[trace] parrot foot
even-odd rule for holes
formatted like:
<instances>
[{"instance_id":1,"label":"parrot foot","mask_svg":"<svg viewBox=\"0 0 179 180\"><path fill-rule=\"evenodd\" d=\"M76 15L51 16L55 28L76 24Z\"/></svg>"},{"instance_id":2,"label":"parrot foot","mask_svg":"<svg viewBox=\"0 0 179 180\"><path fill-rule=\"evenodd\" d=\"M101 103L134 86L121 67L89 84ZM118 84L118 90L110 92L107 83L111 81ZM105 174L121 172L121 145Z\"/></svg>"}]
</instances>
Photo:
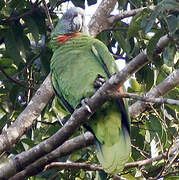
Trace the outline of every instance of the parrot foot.
<instances>
[{"instance_id":1,"label":"parrot foot","mask_svg":"<svg viewBox=\"0 0 179 180\"><path fill-rule=\"evenodd\" d=\"M97 78L96 78L94 83L94 87L96 90L100 88L106 81L106 79L102 76L99 74L98 74Z\"/></svg>"},{"instance_id":2,"label":"parrot foot","mask_svg":"<svg viewBox=\"0 0 179 180\"><path fill-rule=\"evenodd\" d=\"M85 98L81 100L81 105L85 107L86 108L88 112L92 114L92 112L88 104L88 98Z\"/></svg>"}]
</instances>

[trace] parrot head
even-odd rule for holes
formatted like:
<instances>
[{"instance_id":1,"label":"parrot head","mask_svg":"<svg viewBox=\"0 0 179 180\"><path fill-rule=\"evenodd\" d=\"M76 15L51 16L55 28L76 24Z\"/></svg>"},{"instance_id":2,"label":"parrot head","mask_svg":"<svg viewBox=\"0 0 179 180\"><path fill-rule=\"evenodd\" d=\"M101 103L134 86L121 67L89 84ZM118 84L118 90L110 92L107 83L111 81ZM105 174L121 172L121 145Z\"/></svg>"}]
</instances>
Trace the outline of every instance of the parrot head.
<instances>
[{"instance_id":1,"label":"parrot head","mask_svg":"<svg viewBox=\"0 0 179 180\"><path fill-rule=\"evenodd\" d=\"M84 33L86 32L85 19L85 15L84 10L78 7L75 7L68 9L63 15L56 26L54 31L53 34L57 36L59 35L70 34L81 32Z\"/></svg>"}]
</instances>

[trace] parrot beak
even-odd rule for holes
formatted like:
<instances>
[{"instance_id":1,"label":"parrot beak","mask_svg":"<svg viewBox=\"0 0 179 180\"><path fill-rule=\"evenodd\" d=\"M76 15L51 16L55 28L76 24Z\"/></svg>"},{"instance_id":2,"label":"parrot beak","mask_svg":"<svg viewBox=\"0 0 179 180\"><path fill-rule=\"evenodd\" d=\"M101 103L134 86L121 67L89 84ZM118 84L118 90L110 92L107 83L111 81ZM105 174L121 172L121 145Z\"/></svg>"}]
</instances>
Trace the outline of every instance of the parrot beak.
<instances>
[{"instance_id":1,"label":"parrot beak","mask_svg":"<svg viewBox=\"0 0 179 180\"><path fill-rule=\"evenodd\" d=\"M79 14L73 18L72 27L72 31L75 32L81 32L83 24L83 20L82 15Z\"/></svg>"}]
</instances>

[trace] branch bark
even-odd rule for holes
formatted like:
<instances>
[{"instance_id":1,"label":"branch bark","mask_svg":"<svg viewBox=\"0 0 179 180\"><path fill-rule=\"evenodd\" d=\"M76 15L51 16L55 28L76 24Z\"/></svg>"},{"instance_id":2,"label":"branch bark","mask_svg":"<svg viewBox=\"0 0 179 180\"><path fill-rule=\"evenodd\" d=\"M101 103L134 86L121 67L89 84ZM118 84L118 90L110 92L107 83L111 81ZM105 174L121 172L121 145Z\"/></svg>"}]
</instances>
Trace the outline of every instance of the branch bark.
<instances>
[{"instance_id":1,"label":"branch bark","mask_svg":"<svg viewBox=\"0 0 179 180\"><path fill-rule=\"evenodd\" d=\"M120 14L113 16L112 16L107 19L108 23L108 27L110 27L110 25L118 23L116 22L118 21L125 18L136 15L137 13L141 12L145 9L147 9L147 7L141 7L143 8L134 9L129 11L125 11Z\"/></svg>"},{"instance_id":2,"label":"branch bark","mask_svg":"<svg viewBox=\"0 0 179 180\"><path fill-rule=\"evenodd\" d=\"M25 132L27 132L31 127L33 123L36 119L41 113L41 112L44 108L53 94L53 89L51 85L50 79L50 75L49 74L43 83L37 91L31 100L28 105L24 110L18 117L14 123L6 130L3 130L2 134L0 136L0 153L11 148L13 144L17 142Z\"/></svg>"},{"instance_id":3,"label":"branch bark","mask_svg":"<svg viewBox=\"0 0 179 180\"><path fill-rule=\"evenodd\" d=\"M44 171L50 168L65 169L74 168L78 168L90 171L96 171L103 170L103 169L100 165L96 164L76 163L52 162L55 160L55 159L69 154L75 150L83 148L93 144L94 140L95 140L93 135L88 132L83 135L78 136L70 140L65 142L64 144L45 156L36 161L32 164L27 167L22 171L17 174L11 178L9 179L12 180L17 180L24 179L27 177L32 176L39 172L40 169L42 171L44 167L45 167ZM168 152L163 153L159 156L138 161L129 163L126 163L125 168L141 167L144 166L151 164L162 159L166 159L170 157L175 156L175 154L178 150L179 146L179 142L176 140L173 145Z\"/></svg>"},{"instance_id":4,"label":"branch bark","mask_svg":"<svg viewBox=\"0 0 179 180\"><path fill-rule=\"evenodd\" d=\"M114 8L116 4L117 0L103 0L97 9L95 13L94 13L88 26L89 28L89 32L91 36L96 37L96 35L104 29L106 28L108 21L107 23L107 18L109 17L111 12Z\"/></svg>"},{"instance_id":5,"label":"branch bark","mask_svg":"<svg viewBox=\"0 0 179 180\"><path fill-rule=\"evenodd\" d=\"M124 98L130 98L139 100L145 102L149 102L144 104L148 105L146 104L150 103L166 104L167 104L179 106L179 100L169 99L161 97L162 98L151 97L144 95L143 96L131 93L127 93L121 94L120 93L115 91L113 94L113 92L110 94L109 95L110 100L112 97L112 99L115 98L113 99ZM173 72L178 72L178 76L179 74L179 69ZM168 83L167 84L168 86Z\"/></svg>"},{"instance_id":6,"label":"branch bark","mask_svg":"<svg viewBox=\"0 0 179 180\"><path fill-rule=\"evenodd\" d=\"M86 134L80 135L72 139L67 141L62 145L53 151L46 155L42 157L33 163L28 166L22 171L11 178L9 179L12 180L24 180L26 177L34 175L38 173L43 170L45 165L48 164L56 159L60 157L65 156L75 151L76 150L81 149L88 146L93 144L94 142L94 137L92 133L88 132L84 133ZM3 177L3 178L7 179L12 176L10 175L17 173L13 171L16 171L17 169L15 168L11 168L11 170L7 175L6 171ZM0 176L0 180L2 178L1 174ZM12 174L9 174L10 173Z\"/></svg>"}]
</instances>

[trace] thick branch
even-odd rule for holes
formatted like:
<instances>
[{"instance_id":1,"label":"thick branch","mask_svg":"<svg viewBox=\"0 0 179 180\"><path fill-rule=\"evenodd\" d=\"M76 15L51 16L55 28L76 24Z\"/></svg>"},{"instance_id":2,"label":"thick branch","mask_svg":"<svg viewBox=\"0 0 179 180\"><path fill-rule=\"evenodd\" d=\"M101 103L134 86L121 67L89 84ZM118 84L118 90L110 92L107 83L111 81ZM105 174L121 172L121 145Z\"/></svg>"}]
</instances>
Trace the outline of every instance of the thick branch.
<instances>
[{"instance_id":1,"label":"thick branch","mask_svg":"<svg viewBox=\"0 0 179 180\"><path fill-rule=\"evenodd\" d=\"M42 157L33 163L28 166L22 171L11 178L11 180L24 180L26 177L34 175L38 173L44 169L45 165L46 165L58 158L70 154L76 150L86 147L93 144L94 142L94 137L92 133L88 132L84 133L86 134L80 135L72 139L67 141L62 145L53 151L46 155ZM3 176L6 178L8 178L12 175L8 174L8 176ZM14 170L12 167L11 172L17 169L15 168ZM10 174L10 171L9 172Z\"/></svg>"},{"instance_id":2,"label":"thick branch","mask_svg":"<svg viewBox=\"0 0 179 180\"><path fill-rule=\"evenodd\" d=\"M104 29L106 29L105 27L108 25L107 20L107 19L110 15L111 12L114 8L116 4L117 0L103 0L99 6L96 11L93 15L90 22L89 23L88 28L89 26L89 32L91 36L96 37L96 35Z\"/></svg>"},{"instance_id":3,"label":"thick branch","mask_svg":"<svg viewBox=\"0 0 179 180\"><path fill-rule=\"evenodd\" d=\"M154 88L147 93L146 92L146 97L153 98L159 97L162 96L168 92L179 84L179 69L177 69L168 76L164 81L159 84ZM136 118L142 112L144 112L148 105L147 103L139 101L137 101L137 102L130 106L129 110L131 117Z\"/></svg>"},{"instance_id":4,"label":"thick branch","mask_svg":"<svg viewBox=\"0 0 179 180\"><path fill-rule=\"evenodd\" d=\"M45 167L44 171L50 168L66 169L73 168L78 168L90 171L96 171L103 170L103 169L100 165L96 164L76 163L53 162L55 159L69 154L75 150L80 149L87 146L92 145L94 141L94 136L90 133L88 132L83 135L81 135L70 140L65 142L64 144L45 156L36 161L32 164L27 167L22 171L11 178L11 180L17 180L24 179L28 177L36 174ZM154 158L150 158L134 162L128 163L126 163L125 168L141 167L144 166L151 164L156 161L158 161L162 159L167 159L168 157L172 157L178 149L179 147L179 142L175 141L175 142L168 152L166 152ZM76 141L77 143L74 142ZM47 165L46 167L44 166Z\"/></svg>"},{"instance_id":5,"label":"thick branch","mask_svg":"<svg viewBox=\"0 0 179 180\"><path fill-rule=\"evenodd\" d=\"M28 105L24 110L18 117L14 123L6 130L3 130L2 134L0 136L0 153L1 153L6 150L11 148L13 144L17 142L24 133L28 131L31 127L33 123L36 119L41 113L41 112L48 102L49 100L52 96L54 92L53 93L53 88L51 87L50 76L51 75L49 75L38 90L37 91Z\"/></svg>"},{"instance_id":6,"label":"thick branch","mask_svg":"<svg viewBox=\"0 0 179 180\"><path fill-rule=\"evenodd\" d=\"M108 91L112 89L116 89L117 90L119 86L121 86L127 79L129 77L138 70L148 63L149 61L145 52L141 52L138 56L133 59L123 70L119 72L115 75L110 78L89 100L88 103L92 112L91 115L86 108L87 107L82 107L78 109L76 109L64 126L56 133L48 139L42 142L28 151L22 153L16 157L21 164L16 165L15 167L18 167L15 172L23 170L21 168L26 166L33 162L37 159L50 152L59 146L63 143L75 132L78 127L82 124L103 104L107 101L106 95ZM11 138L13 137L10 142L15 142L17 137L18 138L21 136L16 136L14 139L14 135L12 132L8 132L13 134L9 137ZM17 129L18 127L17 122L14 122L17 124L13 125L12 131L15 131L14 130L18 133ZM34 115L37 115L29 120L34 121L40 113L40 109L38 108L39 111ZM25 116L26 116L25 120L30 117L28 117L27 118L27 114L31 117L33 116L30 112L26 112ZM36 106L40 107L39 99L37 99L36 102ZM28 125L27 128L31 127L32 122L27 121ZM7 165L3 167L3 172L8 170ZM161 43L160 49L164 48L165 47L161 45L165 45L168 43ZM21 120L21 127L23 130L22 126L27 125ZM44 100L46 100L50 97L45 94L43 94L43 98L46 97L48 98ZM1 178L3 174L8 174L8 172L1 174L1 170L0 172L0 176ZM7 164L14 164L13 160L12 160ZM48 86L49 86L48 92L51 87L49 82ZM35 105L35 103L32 108L36 110ZM169 40L166 36L166 41L169 42ZM7 136L5 132L6 138L8 138L8 134ZM2 138L5 138L2 136L1 134ZM45 91L47 91L46 88ZM52 96L52 91L51 94Z\"/></svg>"}]
</instances>

